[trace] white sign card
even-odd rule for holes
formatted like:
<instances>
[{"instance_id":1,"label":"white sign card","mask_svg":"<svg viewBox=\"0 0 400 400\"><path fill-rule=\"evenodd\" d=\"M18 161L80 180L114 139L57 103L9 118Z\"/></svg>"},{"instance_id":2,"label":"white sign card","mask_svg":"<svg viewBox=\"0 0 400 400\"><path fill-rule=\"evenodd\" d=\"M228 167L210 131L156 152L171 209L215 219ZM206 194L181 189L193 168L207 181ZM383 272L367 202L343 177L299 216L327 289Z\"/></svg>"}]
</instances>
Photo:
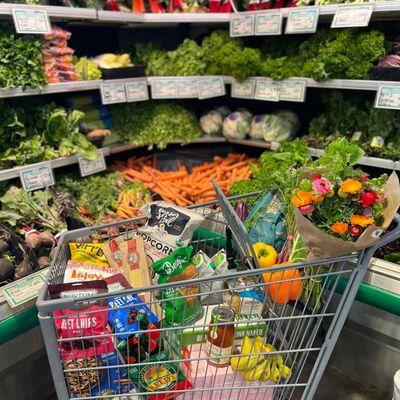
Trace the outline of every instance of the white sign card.
<instances>
[{"instance_id":1,"label":"white sign card","mask_svg":"<svg viewBox=\"0 0 400 400\"><path fill-rule=\"evenodd\" d=\"M198 89L199 99L203 99L222 96L226 95L225 89L225 85L222 77L210 77L208 78L200 79L198 82Z\"/></svg>"},{"instance_id":2,"label":"white sign card","mask_svg":"<svg viewBox=\"0 0 400 400\"><path fill-rule=\"evenodd\" d=\"M103 105L110 104L123 103L127 101L126 96L124 83L113 83L102 83L100 87L102 103Z\"/></svg>"},{"instance_id":3,"label":"white sign card","mask_svg":"<svg viewBox=\"0 0 400 400\"><path fill-rule=\"evenodd\" d=\"M378 89L375 100L375 107L378 108L391 109L396 110L400 110L400 85L396 86L397 85L389 85L381 84Z\"/></svg>"},{"instance_id":4,"label":"white sign card","mask_svg":"<svg viewBox=\"0 0 400 400\"><path fill-rule=\"evenodd\" d=\"M247 80L243 82L237 82L235 79L232 83L231 88L231 97L236 98L250 99L254 99L256 82L253 80Z\"/></svg>"},{"instance_id":5,"label":"white sign card","mask_svg":"<svg viewBox=\"0 0 400 400\"><path fill-rule=\"evenodd\" d=\"M81 176L83 177L87 176L106 170L106 165L105 158L103 152L98 150L98 156L97 160L88 160L80 156L79 159L79 167Z\"/></svg>"},{"instance_id":6,"label":"white sign card","mask_svg":"<svg viewBox=\"0 0 400 400\"><path fill-rule=\"evenodd\" d=\"M304 7L300 7L302 8L290 10L288 15L285 32L287 34L313 33L315 33L317 29L319 12L318 8Z\"/></svg>"},{"instance_id":7,"label":"white sign card","mask_svg":"<svg viewBox=\"0 0 400 400\"><path fill-rule=\"evenodd\" d=\"M151 81L151 93L153 99L162 99L177 98L177 90L176 79L172 78L166 79L159 79Z\"/></svg>"},{"instance_id":8,"label":"white sign card","mask_svg":"<svg viewBox=\"0 0 400 400\"><path fill-rule=\"evenodd\" d=\"M306 82L299 80L285 80L281 82L280 89L279 100L281 101L304 102L306 93Z\"/></svg>"},{"instance_id":9,"label":"white sign card","mask_svg":"<svg viewBox=\"0 0 400 400\"><path fill-rule=\"evenodd\" d=\"M180 78L182 79L178 79L176 84L177 88L177 97L180 98L198 98L198 79L196 78Z\"/></svg>"},{"instance_id":10,"label":"white sign card","mask_svg":"<svg viewBox=\"0 0 400 400\"><path fill-rule=\"evenodd\" d=\"M230 20L230 37L237 37L250 36L254 35L255 18L254 14L242 13L232 13Z\"/></svg>"},{"instance_id":11,"label":"white sign card","mask_svg":"<svg viewBox=\"0 0 400 400\"><path fill-rule=\"evenodd\" d=\"M46 11L41 9L17 8L12 7L12 14L15 28L17 33L24 34L49 34L51 31L51 25Z\"/></svg>"},{"instance_id":12,"label":"white sign card","mask_svg":"<svg viewBox=\"0 0 400 400\"><path fill-rule=\"evenodd\" d=\"M125 83L126 96L127 102L132 102L145 101L149 99L148 85L146 80L142 80L138 81L134 81Z\"/></svg>"},{"instance_id":13,"label":"white sign card","mask_svg":"<svg viewBox=\"0 0 400 400\"><path fill-rule=\"evenodd\" d=\"M31 191L55 185L55 181L53 172L52 168L50 164L42 164L42 165L34 167L24 169L20 171L20 179L23 187L25 191Z\"/></svg>"},{"instance_id":14,"label":"white sign card","mask_svg":"<svg viewBox=\"0 0 400 400\"><path fill-rule=\"evenodd\" d=\"M373 10L373 4L367 4L365 5L354 5L346 6L339 5L336 12L331 24L331 28L361 27L365 27L369 25L369 23Z\"/></svg>"},{"instance_id":15,"label":"white sign card","mask_svg":"<svg viewBox=\"0 0 400 400\"><path fill-rule=\"evenodd\" d=\"M272 13L258 14L256 15L255 30L255 36L279 35L283 34L282 33L282 28L283 16L281 12L270 12Z\"/></svg>"},{"instance_id":16,"label":"white sign card","mask_svg":"<svg viewBox=\"0 0 400 400\"><path fill-rule=\"evenodd\" d=\"M281 83L270 80L262 80L257 82L256 86L255 99L260 100L266 101L279 102L280 90L280 84Z\"/></svg>"}]
</instances>

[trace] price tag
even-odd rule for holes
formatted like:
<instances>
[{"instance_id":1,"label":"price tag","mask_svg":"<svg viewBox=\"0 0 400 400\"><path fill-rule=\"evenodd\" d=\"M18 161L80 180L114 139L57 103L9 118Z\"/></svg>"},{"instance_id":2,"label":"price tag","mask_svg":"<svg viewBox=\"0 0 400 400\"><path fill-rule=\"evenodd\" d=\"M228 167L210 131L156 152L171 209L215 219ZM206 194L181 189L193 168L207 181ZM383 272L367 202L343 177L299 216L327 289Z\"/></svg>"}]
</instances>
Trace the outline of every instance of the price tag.
<instances>
[{"instance_id":1,"label":"price tag","mask_svg":"<svg viewBox=\"0 0 400 400\"><path fill-rule=\"evenodd\" d=\"M241 83L238 82L234 80L232 83L231 90L231 97L236 98L250 99L254 99L256 82L252 80L247 80Z\"/></svg>"},{"instance_id":2,"label":"price tag","mask_svg":"<svg viewBox=\"0 0 400 400\"><path fill-rule=\"evenodd\" d=\"M233 37L251 36L254 35L254 31L255 17L253 14L243 13L235 13L231 14L230 23L230 36Z\"/></svg>"},{"instance_id":3,"label":"price tag","mask_svg":"<svg viewBox=\"0 0 400 400\"><path fill-rule=\"evenodd\" d=\"M15 28L17 33L24 34L49 34L51 31L51 27L49 19L45 10L35 9L28 9L12 8L12 14Z\"/></svg>"},{"instance_id":4,"label":"price tag","mask_svg":"<svg viewBox=\"0 0 400 400\"><path fill-rule=\"evenodd\" d=\"M303 7L299 9L290 10L288 16L285 32L287 34L312 33L315 33L317 29L319 12L318 8Z\"/></svg>"},{"instance_id":5,"label":"price tag","mask_svg":"<svg viewBox=\"0 0 400 400\"><path fill-rule=\"evenodd\" d=\"M177 96L177 89L176 80L172 78L168 79L163 79L155 80L151 82L151 88L152 98L155 99L161 99L176 98Z\"/></svg>"},{"instance_id":6,"label":"price tag","mask_svg":"<svg viewBox=\"0 0 400 400\"><path fill-rule=\"evenodd\" d=\"M17 307L31 300L35 299L38 295L42 287L45 282L47 274L48 274L49 268L46 268L7 285L2 288L1 291L8 304L13 308Z\"/></svg>"},{"instance_id":7,"label":"price tag","mask_svg":"<svg viewBox=\"0 0 400 400\"><path fill-rule=\"evenodd\" d=\"M20 171L20 179L23 187L25 191L31 191L54 185L55 181L51 165L50 164L46 164L35 167L24 169Z\"/></svg>"},{"instance_id":8,"label":"price tag","mask_svg":"<svg viewBox=\"0 0 400 400\"><path fill-rule=\"evenodd\" d=\"M180 98L198 98L198 79L196 78L192 78L188 79L178 79L177 82L177 97Z\"/></svg>"},{"instance_id":9,"label":"price tag","mask_svg":"<svg viewBox=\"0 0 400 400\"><path fill-rule=\"evenodd\" d=\"M126 96L124 83L104 83L100 85L102 104L107 105L105 104L110 104L123 103L127 101Z\"/></svg>"},{"instance_id":10,"label":"price tag","mask_svg":"<svg viewBox=\"0 0 400 400\"><path fill-rule=\"evenodd\" d=\"M126 82L125 86L127 102L135 102L149 100L148 85L146 80L142 80L138 81Z\"/></svg>"},{"instance_id":11,"label":"price tag","mask_svg":"<svg viewBox=\"0 0 400 400\"><path fill-rule=\"evenodd\" d=\"M255 99L260 100L266 101L279 102L280 90L280 84L281 83L267 80L257 81L256 88Z\"/></svg>"},{"instance_id":12,"label":"price tag","mask_svg":"<svg viewBox=\"0 0 400 400\"><path fill-rule=\"evenodd\" d=\"M88 160L80 156L79 159L79 167L81 176L83 177L87 176L106 170L106 165L105 158L103 152L99 151L98 152L98 156L97 160Z\"/></svg>"},{"instance_id":13,"label":"price tag","mask_svg":"<svg viewBox=\"0 0 400 400\"><path fill-rule=\"evenodd\" d=\"M306 87L306 82L297 80L286 80L281 82L279 100L282 101L303 102L305 101Z\"/></svg>"},{"instance_id":14,"label":"price tag","mask_svg":"<svg viewBox=\"0 0 400 400\"><path fill-rule=\"evenodd\" d=\"M215 97L224 96L226 92L225 91L225 85L222 77L209 77L211 78L200 79L198 82L198 87L199 99L203 99Z\"/></svg>"},{"instance_id":15,"label":"price tag","mask_svg":"<svg viewBox=\"0 0 400 400\"><path fill-rule=\"evenodd\" d=\"M281 12L273 12L275 13L258 14L256 15L255 30L255 35L259 36L276 35L280 35L282 32L282 23L283 17Z\"/></svg>"},{"instance_id":16,"label":"price tag","mask_svg":"<svg viewBox=\"0 0 400 400\"><path fill-rule=\"evenodd\" d=\"M392 109L396 110L400 110L400 86L388 85L380 85L376 95L375 102L375 107L378 108Z\"/></svg>"},{"instance_id":17,"label":"price tag","mask_svg":"<svg viewBox=\"0 0 400 400\"><path fill-rule=\"evenodd\" d=\"M363 27L368 26L373 10L373 4L369 4L365 5L361 5L353 6L355 5L347 6L338 6L337 10L331 24L331 28L359 27Z\"/></svg>"}]
</instances>

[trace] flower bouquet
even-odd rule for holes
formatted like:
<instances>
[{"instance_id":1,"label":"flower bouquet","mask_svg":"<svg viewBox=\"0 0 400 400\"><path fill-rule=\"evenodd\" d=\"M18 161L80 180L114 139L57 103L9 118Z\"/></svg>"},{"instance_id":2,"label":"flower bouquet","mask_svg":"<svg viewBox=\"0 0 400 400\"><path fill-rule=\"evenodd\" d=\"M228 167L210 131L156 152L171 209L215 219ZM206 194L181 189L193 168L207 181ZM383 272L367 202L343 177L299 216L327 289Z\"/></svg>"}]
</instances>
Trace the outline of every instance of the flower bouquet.
<instances>
[{"instance_id":1,"label":"flower bouquet","mask_svg":"<svg viewBox=\"0 0 400 400\"><path fill-rule=\"evenodd\" d=\"M309 248L315 256L338 256L360 250L371 246L378 241L381 234L390 224L400 204L400 187L398 178L395 172L388 178L386 174L376 178L371 178L360 169L353 168L353 166L363 154L361 149L343 139L328 147L324 156L315 163L315 168L306 170L302 173L291 198L291 202L295 209L295 216L296 224L302 240Z\"/></svg>"}]
</instances>

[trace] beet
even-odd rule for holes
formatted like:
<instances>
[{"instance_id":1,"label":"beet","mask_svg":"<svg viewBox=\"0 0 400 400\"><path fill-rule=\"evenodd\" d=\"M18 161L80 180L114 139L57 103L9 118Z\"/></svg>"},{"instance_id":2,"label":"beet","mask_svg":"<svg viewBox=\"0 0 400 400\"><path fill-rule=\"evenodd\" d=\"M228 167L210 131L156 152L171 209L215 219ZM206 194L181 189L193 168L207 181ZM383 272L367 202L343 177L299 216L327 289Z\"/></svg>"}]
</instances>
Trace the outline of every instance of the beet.
<instances>
[{"instance_id":1,"label":"beet","mask_svg":"<svg viewBox=\"0 0 400 400\"><path fill-rule=\"evenodd\" d=\"M45 231L40 233L41 245L48 248L52 247L54 244L55 243L53 234L49 231Z\"/></svg>"},{"instance_id":2,"label":"beet","mask_svg":"<svg viewBox=\"0 0 400 400\"><path fill-rule=\"evenodd\" d=\"M26 256L21 263L16 266L15 269L15 274L14 279L16 280L21 278L33 272L32 264L29 261L28 257Z\"/></svg>"},{"instance_id":3,"label":"beet","mask_svg":"<svg viewBox=\"0 0 400 400\"><path fill-rule=\"evenodd\" d=\"M37 250L39 250L42 245L42 241L41 237L39 233L32 233L30 234L25 236L25 242L27 246L36 251Z\"/></svg>"},{"instance_id":4,"label":"beet","mask_svg":"<svg viewBox=\"0 0 400 400\"><path fill-rule=\"evenodd\" d=\"M13 280L16 267L15 266L11 261L5 258L1 258L3 259L0 259L0 283L5 281L8 280Z\"/></svg>"},{"instance_id":5,"label":"beet","mask_svg":"<svg viewBox=\"0 0 400 400\"><path fill-rule=\"evenodd\" d=\"M9 244L5 241L0 239L0 255L2 255L7 251L9 250Z\"/></svg>"}]
</instances>

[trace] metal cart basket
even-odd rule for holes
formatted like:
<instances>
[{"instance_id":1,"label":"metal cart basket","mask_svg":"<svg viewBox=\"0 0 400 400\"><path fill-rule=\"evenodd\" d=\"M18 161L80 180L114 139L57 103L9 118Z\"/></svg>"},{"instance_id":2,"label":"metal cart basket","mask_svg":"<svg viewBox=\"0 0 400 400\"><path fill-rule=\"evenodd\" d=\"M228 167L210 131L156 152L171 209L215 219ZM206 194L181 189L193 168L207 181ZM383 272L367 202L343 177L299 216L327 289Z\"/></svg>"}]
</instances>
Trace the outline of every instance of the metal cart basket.
<instances>
[{"instance_id":1,"label":"metal cart basket","mask_svg":"<svg viewBox=\"0 0 400 400\"><path fill-rule=\"evenodd\" d=\"M141 399L157 400L177 398L187 400L224 400L232 398L243 400L313 399L315 392L372 256L377 248L400 236L399 217L395 218L396 228L382 236L379 245L347 256L269 268L267 273L280 273L280 279L276 281L265 275L265 269L259 269L245 228L234 212L231 205L238 197L227 199L217 187L218 202L191 207L206 218L194 234L191 243L194 255L201 251L209 257L226 254L229 269L211 276L80 298L50 300L47 285L62 283L66 264L70 256L68 243L74 241L106 240L122 232L127 238L132 236L135 229L146 221L139 218L113 224L67 232L62 236L45 286L41 292L37 304L40 322L57 393L59 400L74 398L95 399ZM124 331L123 335L115 329L114 312L120 311L129 318L136 318L141 307L159 313L176 306L175 301L183 301L186 306L178 321L161 319L157 321L139 320L135 327ZM82 321L82 335L72 337L59 336L60 325L68 332L68 318L74 318L75 323L92 318L101 318L102 333ZM279 300L270 296L272 284L274 289L298 293L291 299ZM85 357L64 357L62 349L81 349ZM112 341L113 347L108 353L103 349L103 343ZM334 291L339 284L346 286L342 295ZM136 298L135 306L120 299ZM177 297L165 297L164 293L175 293ZM282 271L299 271L286 276ZM337 296L340 301L331 301Z\"/></svg>"}]
</instances>

